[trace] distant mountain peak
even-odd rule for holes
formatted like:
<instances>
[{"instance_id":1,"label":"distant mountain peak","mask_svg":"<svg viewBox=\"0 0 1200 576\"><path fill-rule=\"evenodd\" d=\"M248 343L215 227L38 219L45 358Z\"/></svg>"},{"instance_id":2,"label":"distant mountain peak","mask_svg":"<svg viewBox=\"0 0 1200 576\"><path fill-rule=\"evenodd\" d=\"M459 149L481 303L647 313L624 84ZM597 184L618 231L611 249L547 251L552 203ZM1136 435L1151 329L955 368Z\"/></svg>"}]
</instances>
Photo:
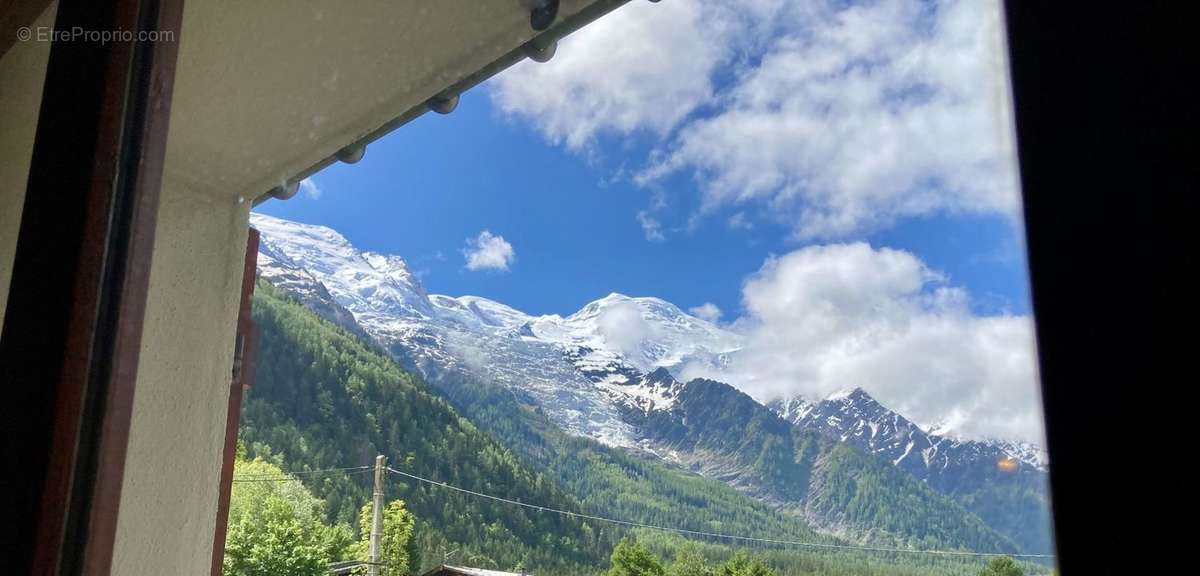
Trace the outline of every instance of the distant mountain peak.
<instances>
[{"instance_id":1,"label":"distant mountain peak","mask_svg":"<svg viewBox=\"0 0 1200 576\"><path fill-rule=\"evenodd\" d=\"M341 234L328 227L293 222L259 214L251 214L251 224L261 232L260 254L268 254L278 259L285 256L290 265L304 269L321 281L338 304L350 310L367 330L371 331L370 323L383 316L392 316L401 312L410 317L428 318L432 313L432 306L420 279L411 272L403 258L398 256L359 251Z\"/></svg>"},{"instance_id":2,"label":"distant mountain peak","mask_svg":"<svg viewBox=\"0 0 1200 576\"><path fill-rule=\"evenodd\" d=\"M964 462L983 462L989 465L1007 455L1036 470L1045 470L1046 462L1044 452L1035 446L1016 442L967 440L925 429L882 404L861 387L848 387L828 395L819 401L813 402L800 395L782 398L768 403L768 407L792 424L849 442L888 459L923 479Z\"/></svg>"},{"instance_id":3,"label":"distant mountain peak","mask_svg":"<svg viewBox=\"0 0 1200 576\"><path fill-rule=\"evenodd\" d=\"M671 303L652 297L633 297L615 292L588 304L570 316L549 315L533 316L483 297L428 294L403 257L357 250L345 237L330 229L255 214L251 221L263 234L262 252L276 257L263 260L265 266L301 268L328 289L329 298L352 313L364 330L388 349L402 350L414 366L432 380L449 373L464 373L516 389L537 400L562 429L613 445L633 446L636 434L620 414L629 394L638 397L631 402L647 410L670 406L672 390L681 386L666 371L644 381L642 375L691 361L717 363L719 357L740 347L740 336L685 313ZM606 315L612 312L630 316L623 308L637 310L633 320L646 335L639 340L616 337Z\"/></svg>"},{"instance_id":4,"label":"distant mountain peak","mask_svg":"<svg viewBox=\"0 0 1200 576\"><path fill-rule=\"evenodd\" d=\"M861 386L855 386L840 389L827 395L824 399L831 401L847 401L851 402L868 401L875 401Z\"/></svg>"},{"instance_id":5,"label":"distant mountain peak","mask_svg":"<svg viewBox=\"0 0 1200 576\"><path fill-rule=\"evenodd\" d=\"M676 380L669 370L664 367L659 367L645 376L646 381L658 384L667 384L676 382Z\"/></svg>"},{"instance_id":6,"label":"distant mountain peak","mask_svg":"<svg viewBox=\"0 0 1200 576\"><path fill-rule=\"evenodd\" d=\"M590 302L568 317L569 319L586 320L619 306L635 306L643 316L672 319L686 316L691 319L699 321L700 319L688 315L675 305L667 301L656 297L644 296L635 297L616 292L612 292L606 296Z\"/></svg>"}]
</instances>

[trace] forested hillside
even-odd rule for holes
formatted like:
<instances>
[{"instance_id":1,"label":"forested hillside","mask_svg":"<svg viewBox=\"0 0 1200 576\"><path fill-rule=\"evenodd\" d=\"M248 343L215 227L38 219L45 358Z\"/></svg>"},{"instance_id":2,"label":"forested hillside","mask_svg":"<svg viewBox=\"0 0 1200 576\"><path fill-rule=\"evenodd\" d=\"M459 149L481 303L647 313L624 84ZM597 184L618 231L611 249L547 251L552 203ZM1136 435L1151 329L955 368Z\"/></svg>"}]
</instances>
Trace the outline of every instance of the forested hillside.
<instances>
[{"instance_id":1,"label":"forested hillside","mask_svg":"<svg viewBox=\"0 0 1200 576\"><path fill-rule=\"evenodd\" d=\"M639 538L649 543L666 558L685 543L697 544L711 560L721 561L737 549L748 548L765 557L783 574L865 575L972 574L983 565L983 560L972 558L854 551L819 547L847 542L813 531L800 515L785 513L713 479L668 466L653 458L640 456L587 439L565 434L550 423L539 409L523 401L512 391L470 381L440 382L459 411L529 460L534 467L560 482L564 489L577 496L589 512L655 525L678 527L696 531L743 535L770 540L785 540L817 543L812 547L707 538L688 538L652 530L636 530ZM842 472L847 453L829 449L829 472ZM876 491L880 486L876 477L863 490ZM1028 564L1031 574L1046 567ZM840 491L832 486L826 493L832 497ZM906 522L896 513L894 521ZM871 509L858 512L867 517ZM873 501L874 495L861 501Z\"/></svg>"},{"instance_id":2,"label":"forested hillside","mask_svg":"<svg viewBox=\"0 0 1200 576\"><path fill-rule=\"evenodd\" d=\"M369 465L377 453L387 455L394 467L470 489L574 511L580 504L538 473L523 464L514 454L456 414L451 407L380 352L286 298L267 283L259 283L254 301L254 317L262 331L256 384L246 397L240 433L250 456L276 457L294 471ZM430 565L439 551L458 550L458 558L480 557L507 569L522 563L571 572L591 572L603 563L614 541L610 527L452 493L435 487L402 483L394 477L388 479L387 498L402 498L417 518L417 539ZM356 526L359 508L370 499L370 474L324 476L309 485L326 502L329 521Z\"/></svg>"},{"instance_id":3,"label":"forested hillside","mask_svg":"<svg viewBox=\"0 0 1200 576\"><path fill-rule=\"evenodd\" d=\"M371 344L319 317L268 284L259 283L253 313L262 330L257 382L245 400L241 434L250 457L263 456L296 471L367 465L378 452L387 455L395 468L473 490L538 504L638 522L700 531L823 544L843 544L831 536L815 533L800 516L783 513L720 482L589 440L567 435L508 390L471 382L455 382L456 397L446 401ZM451 551L458 562L490 568L524 567L539 573L597 574L605 570L613 544L628 528L535 511L464 495L390 475L387 499L402 498L416 518L415 546L424 567L438 563ZM852 551L693 537L707 557L719 560L748 545L783 574L971 574L982 564L977 560ZM328 521L354 526L360 507L370 499L370 474L326 474L300 478L326 503ZM636 534L667 558L686 540L679 536L638 528Z\"/></svg>"},{"instance_id":4,"label":"forested hillside","mask_svg":"<svg viewBox=\"0 0 1200 576\"><path fill-rule=\"evenodd\" d=\"M800 429L815 432L854 446L898 468L971 511L994 530L1010 539L1026 553L1053 553L1051 535L1045 455L1036 445L1002 440L968 440L932 434L898 413L881 404L860 387L815 401L798 396L769 402L766 406Z\"/></svg>"},{"instance_id":5,"label":"forested hillside","mask_svg":"<svg viewBox=\"0 0 1200 576\"><path fill-rule=\"evenodd\" d=\"M732 483L798 513L828 529L840 531L868 543L897 545L914 548L957 548L993 552L1016 552L1016 545L949 498L934 491L905 472L857 448L817 433L799 429L737 389L720 382L697 379L683 387L672 410L649 412L643 429L652 441L673 451L678 459L713 477L726 477Z\"/></svg>"}]
</instances>

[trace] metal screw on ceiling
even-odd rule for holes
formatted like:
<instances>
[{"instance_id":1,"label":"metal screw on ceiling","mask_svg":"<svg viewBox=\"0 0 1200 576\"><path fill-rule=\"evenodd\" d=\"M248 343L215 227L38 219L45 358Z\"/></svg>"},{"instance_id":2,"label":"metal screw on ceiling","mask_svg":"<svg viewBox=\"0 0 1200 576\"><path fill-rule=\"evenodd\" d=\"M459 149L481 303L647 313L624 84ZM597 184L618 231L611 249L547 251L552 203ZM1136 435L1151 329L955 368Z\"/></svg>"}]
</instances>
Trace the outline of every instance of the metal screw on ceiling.
<instances>
[{"instance_id":1,"label":"metal screw on ceiling","mask_svg":"<svg viewBox=\"0 0 1200 576\"><path fill-rule=\"evenodd\" d=\"M544 63L552 59L556 52L557 45L557 41L551 41L547 46L538 47L535 41L531 41L521 46L525 55L535 62Z\"/></svg>"},{"instance_id":2,"label":"metal screw on ceiling","mask_svg":"<svg viewBox=\"0 0 1200 576\"><path fill-rule=\"evenodd\" d=\"M542 31L548 28L554 21L557 15L559 4L559 0L523 0L523 4L530 10L530 24L533 30L538 31Z\"/></svg>"},{"instance_id":3,"label":"metal screw on ceiling","mask_svg":"<svg viewBox=\"0 0 1200 576\"><path fill-rule=\"evenodd\" d=\"M299 181L293 182L285 182L271 189L268 193L271 197L281 200L287 200L295 196L299 189Z\"/></svg>"},{"instance_id":4,"label":"metal screw on ceiling","mask_svg":"<svg viewBox=\"0 0 1200 576\"><path fill-rule=\"evenodd\" d=\"M443 96L439 95L432 98L427 102L427 107L434 112L441 114L448 114L454 111L458 105L459 99L459 95L447 96Z\"/></svg>"},{"instance_id":5,"label":"metal screw on ceiling","mask_svg":"<svg viewBox=\"0 0 1200 576\"><path fill-rule=\"evenodd\" d=\"M342 162L348 164L354 164L358 162L364 157L366 146L362 144L353 144L338 151L336 154L337 159Z\"/></svg>"}]
</instances>

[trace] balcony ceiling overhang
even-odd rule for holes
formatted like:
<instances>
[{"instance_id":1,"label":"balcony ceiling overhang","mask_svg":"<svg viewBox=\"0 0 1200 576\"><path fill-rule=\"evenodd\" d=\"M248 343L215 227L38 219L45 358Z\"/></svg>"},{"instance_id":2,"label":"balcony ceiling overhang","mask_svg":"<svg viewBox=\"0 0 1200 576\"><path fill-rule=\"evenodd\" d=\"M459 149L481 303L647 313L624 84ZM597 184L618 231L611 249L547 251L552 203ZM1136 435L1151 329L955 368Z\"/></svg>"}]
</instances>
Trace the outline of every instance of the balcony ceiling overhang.
<instances>
[{"instance_id":1,"label":"balcony ceiling overhang","mask_svg":"<svg viewBox=\"0 0 1200 576\"><path fill-rule=\"evenodd\" d=\"M192 192L254 200L285 181L293 182L332 162L347 145L370 141L424 112L430 99L461 92L527 56L525 45L542 47L624 4L627 0L562 0L552 24L540 32L532 28L529 5L539 0L257 0L250 2L195 1L186 1L172 107L164 181L167 186L180 186Z\"/></svg>"}]
</instances>

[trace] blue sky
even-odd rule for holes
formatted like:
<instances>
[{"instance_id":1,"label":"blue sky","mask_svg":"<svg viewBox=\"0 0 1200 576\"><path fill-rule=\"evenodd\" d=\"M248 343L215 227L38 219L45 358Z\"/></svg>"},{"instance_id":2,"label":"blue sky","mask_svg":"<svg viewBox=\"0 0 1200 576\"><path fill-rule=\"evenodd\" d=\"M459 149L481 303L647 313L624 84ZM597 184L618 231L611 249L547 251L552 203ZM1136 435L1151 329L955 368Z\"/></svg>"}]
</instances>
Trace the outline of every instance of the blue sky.
<instances>
[{"instance_id":1,"label":"blue sky","mask_svg":"<svg viewBox=\"0 0 1200 576\"><path fill-rule=\"evenodd\" d=\"M629 142L606 136L584 155L547 141L526 123L499 112L483 88L464 95L457 111L447 116L428 114L371 145L364 159L356 165L335 164L312 179L320 194L302 193L288 202L270 201L255 209L260 213L335 228L362 249L402 255L433 293L486 296L530 313L569 313L610 292L663 297L686 309L712 301L731 319L740 309L743 278L760 268L769 255L785 253L809 243L794 239L787 224L754 218L751 228L729 226L729 217L745 209L733 206L705 216L690 230L687 223L698 207L693 179L677 176L651 190L632 181L627 172L648 153L644 137ZM861 236L873 245L909 250L972 294L972 308L984 314L1005 310L1019 314L1028 312L1024 256L1010 219L996 215L933 215L905 219L886 229ZM516 256L507 271L468 270L463 252L467 241L485 229L506 239ZM637 218L655 194L666 194L672 204L656 214L664 229L663 240L649 240Z\"/></svg>"},{"instance_id":2,"label":"blue sky","mask_svg":"<svg viewBox=\"0 0 1200 576\"><path fill-rule=\"evenodd\" d=\"M464 96L451 116L427 114L370 146L360 164L334 166L315 176L296 199L261 205L261 213L336 228L361 249L402 255L432 293L485 296L532 314L568 314L611 292L666 298L687 310L709 303L723 311L720 321L743 334L746 345L720 376L761 398L793 392L817 397L855 384L912 419L970 436L1041 440L1032 318L1028 295L1000 5L997 0L673 0L659 3L633 2L564 39L550 63L522 62Z\"/></svg>"}]
</instances>

